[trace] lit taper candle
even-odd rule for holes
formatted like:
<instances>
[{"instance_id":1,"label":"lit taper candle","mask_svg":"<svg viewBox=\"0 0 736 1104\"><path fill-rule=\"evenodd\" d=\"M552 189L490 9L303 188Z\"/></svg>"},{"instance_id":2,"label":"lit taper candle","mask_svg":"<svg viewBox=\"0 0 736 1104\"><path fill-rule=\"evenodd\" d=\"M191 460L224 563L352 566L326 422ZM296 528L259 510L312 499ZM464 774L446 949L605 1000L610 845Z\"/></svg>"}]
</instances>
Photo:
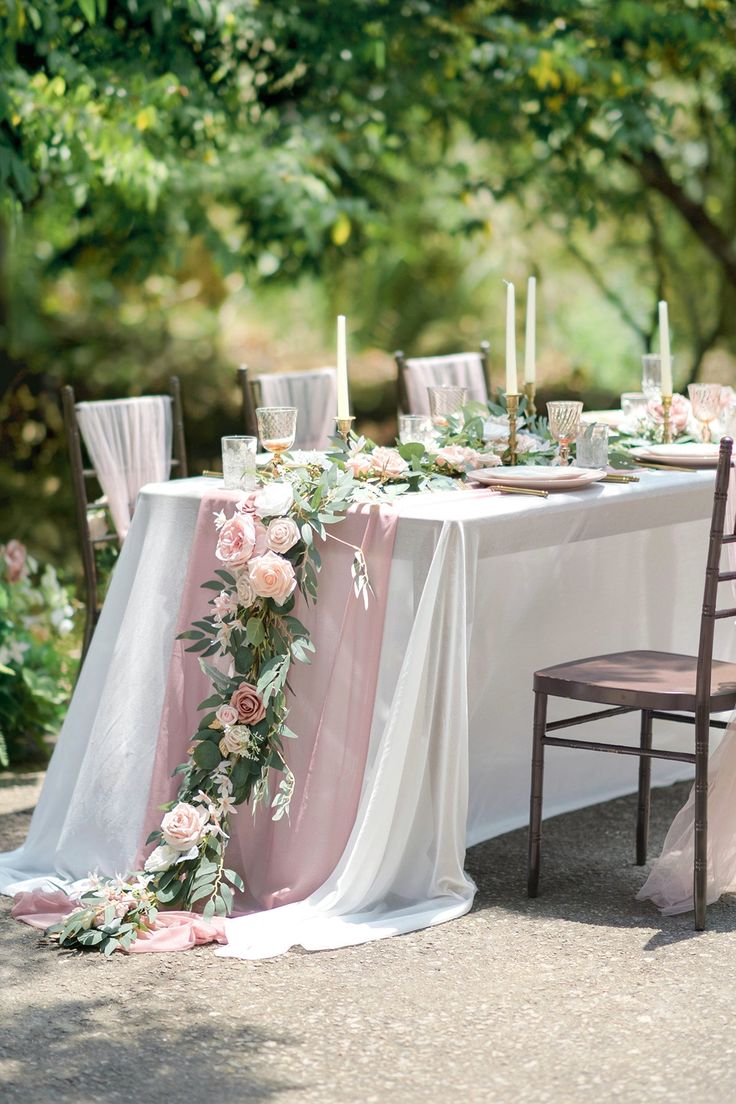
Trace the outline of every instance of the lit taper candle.
<instances>
[{"instance_id":1,"label":"lit taper candle","mask_svg":"<svg viewBox=\"0 0 736 1104\"><path fill-rule=\"evenodd\" d=\"M346 320L345 315L338 315L337 320L337 418L341 420L349 419L349 397L347 363Z\"/></svg>"},{"instance_id":2,"label":"lit taper candle","mask_svg":"<svg viewBox=\"0 0 736 1104\"><path fill-rule=\"evenodd\" d=\"M515 291L513 282L505 281L507 287L506 338L506 394L518 394L515 336Z\"/></svg>"},{"instance_id":3,"label":"lit taper candle","mask_svg":"<svg viewBox=\"0 0 736 1104\"><path fill-rule=\"evenodd\" d=\"M670 352L670 343L667 301L661 300L658 305L660 351L661 369L661 392L663 396L671 396L673 391L671 357Z\"/></svg>"},{"instance_id":4,"label":"lit taper candle","mask_svg":"<svg viewBox=\"0 0 736 1104\"><path fill-rule=\"evenodd\" d=\"M530 384L535 383L536 369L535 329L536 325L536 277L529 277L528 281L526 311L525 352L525 383Z\"/></svg>"}]
</instances>

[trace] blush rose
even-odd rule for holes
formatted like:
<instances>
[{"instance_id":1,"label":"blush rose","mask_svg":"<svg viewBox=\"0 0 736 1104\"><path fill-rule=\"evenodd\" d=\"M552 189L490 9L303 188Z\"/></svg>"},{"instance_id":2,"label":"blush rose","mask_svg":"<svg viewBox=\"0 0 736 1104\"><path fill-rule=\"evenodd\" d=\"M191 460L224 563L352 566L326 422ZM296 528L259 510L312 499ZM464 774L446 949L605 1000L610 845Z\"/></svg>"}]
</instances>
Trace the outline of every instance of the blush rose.
<instances>
[{"instance_id":1,"label":"blush rose","mask_svg":"<svg viewBox=\"0 0 736 1104\"><path fill-rule=\"evenodd\" d=\"M300 539L299 529L293 519L287 517L272 519L268 525L267 534L268 547L272 552L283 554L293 547Z\"/></svg>"},{"instance_id":2,"label":"blush rose","mask_svg":"<svg viewBox=\"0 0 736 1104\"><path fill-rule=\"evenodd\" d=\"M383 447L378 447L370 454L371 468L383 478L398 478L408 470L409 466L396 449Z\"/></svg>"},{"instance_id":3,"label":"blush rose","mask_svg":"<svg viewBox=\"0 0 736 1104\"><path fill-rule=\"evenodd\" d=\"M238 711L232 704L224 703L217 709L215 716L217 720L224 726L232 726L237 724L238 718Z\"/></svg>"},{"instance_id":4,"label":"blush rose","mask_svg":"<svg viewBox=\"0 0 736 1104\"><path fill-rule=\"evenodd\" d=\"M249 565L249 578L255 594L260 597L273 599L278 605L282 605L292 593L296 586L296 580L294 570L288 560L272 552L268 552L263 555L251 561Z\"/></svg>"},{"instance_id":5,"label":"blush rose","mask_svg":"<svg viewBox=\"0 0 736 1104\"><path fill-rule=\"evenodd\" d=\"M162 834L164 842L177 851L181 852L189 850L200 842L204 834L205 828L209 820L209 812L201 806L194 806L185 802L180 802L165 815L161 823Z\"/></svg>"},{"instance_id":6,"label":"blush rose","mask_svg":"<svg viewBox=\"0 0 736 1104\"><path fill-rule=\"evenodd\" d=\"M266 531L262 524L251 512L235 513L220 529L215 554L219 560L232 566L244 565L254 555L259 555L266 547Z\"/></svg>"}]
</instances>

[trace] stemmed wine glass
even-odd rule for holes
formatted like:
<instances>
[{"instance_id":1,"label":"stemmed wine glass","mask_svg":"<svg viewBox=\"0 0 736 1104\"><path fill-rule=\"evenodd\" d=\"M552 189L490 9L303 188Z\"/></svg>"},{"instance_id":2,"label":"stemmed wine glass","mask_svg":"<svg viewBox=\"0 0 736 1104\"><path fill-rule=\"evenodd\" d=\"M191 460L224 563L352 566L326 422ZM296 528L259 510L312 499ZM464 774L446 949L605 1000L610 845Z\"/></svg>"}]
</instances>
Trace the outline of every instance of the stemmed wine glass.
<instances>
[{"instance_id":1,"label":"stemmed wine glass","mask_svg":"<svg viewBox=\"0 0 736 1104\"><path fill-rule=\"evenodd\" d=\"M688 392L692 407L693 414L698 421L702 423L701 440L705 443L712 442L712 435L709 424L719 416L721 408L721 385L714 383L696 383L688 385Z\"/></svg>"},{"instance_id":2,"label":"stemmed wine glass","mask_svg":"<svg viewBox=\"0 0 736 1104\"><path fill-rule=\"evenodd\" d=\"M554 439L560 444L559 463L566 466L569 462L569 446L576 437L580 426L580 419L583 408L583 401L552 401L547 403L547 413L550 431Z\"/></svg>"},{"instance_id":3,"label":"stemmed wine glass","mask_svg":"<svg viewBox=\"0 0 736 1104\"><path fill-rule=\"evenodd\" d=\"M259 437L263 448L273 455L273 462L278 465L284 452L288 451L293 446L295 439L297 416L297 407L261 407L256 409L256 413Z\"/></svg>"}]
</instances>

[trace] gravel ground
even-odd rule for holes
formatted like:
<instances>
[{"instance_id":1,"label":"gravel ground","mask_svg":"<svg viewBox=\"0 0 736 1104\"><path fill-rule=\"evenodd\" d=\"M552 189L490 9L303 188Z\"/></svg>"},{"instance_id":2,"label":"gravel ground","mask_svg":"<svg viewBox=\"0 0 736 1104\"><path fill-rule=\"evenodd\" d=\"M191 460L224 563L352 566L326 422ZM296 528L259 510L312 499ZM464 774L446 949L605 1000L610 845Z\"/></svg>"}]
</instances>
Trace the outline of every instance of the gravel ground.
<instances>
[{"instance_id":1,"label":"gravel ground","mask_svg":"<svg viewBox=\"0 0 736 1104\"><path fill-rule=\"evenodd\" d=\"M97 1102L221 1101L336 1102L527 1102L732 1100L735 1043L733 981L736 976L736 900L728 897L709 910L709 932L696 936L689 916L662 920L652 907L632 900L643 874L633 866L634 801L626 798L547 822L542 896L532 903L524 897L525 832L514 832L471 849L467 864L480 889L473 912L439 928L334 952L292 952L278 959L256 963L216 959L210 947L179 954L128 957L62 953L40 942L38 933L9 919L7 898L2 899L0 986L0 1099L10 1102ZM0 780L0 850L15 846L23 839L42 776L16 775ZM681 785L654 794L653 846L655 850L688 789Z\"/></svg>"}]
</instances>

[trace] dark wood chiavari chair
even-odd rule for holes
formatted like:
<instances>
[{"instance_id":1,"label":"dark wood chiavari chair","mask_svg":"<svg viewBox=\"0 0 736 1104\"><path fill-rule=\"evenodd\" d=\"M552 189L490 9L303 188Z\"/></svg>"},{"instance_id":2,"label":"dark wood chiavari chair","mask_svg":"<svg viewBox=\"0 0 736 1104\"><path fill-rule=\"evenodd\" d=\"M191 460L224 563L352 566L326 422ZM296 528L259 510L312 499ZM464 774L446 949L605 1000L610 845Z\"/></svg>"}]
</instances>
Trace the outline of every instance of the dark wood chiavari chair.
<instances>
[{"instance_id":1,"label":"dark wood chiavari chair","mask_svg":"<svg viewBox=\"0 0 736 1104\"><path fill-rule=\"evenodd\" d=\"M690 763L695 767L694 887L695 930L705 930L706 918L709 728L726 729L726 722L712 718L711 714L736 708L736 664L712 659L715 621L736 616L736 607L718 609L718 584L736 579L736 571L721 571L722 545L736 543L736 532L723 535L733 444L731 438L722 439L716 476L697 657L652 651L631 651L579 660L539 670L534 674L534 712L528 868L528 896L537 897L540 873L544 755L546 747L562 747L631 755L639 758L638 810L636 836L636 863L643 866L646 861L650 804L651 762L653 758ZM564 728L635 711L641 714L639 746L570 739L549 735ZM654 749L652 745L652 720L692 724L695 728L695 752ZM550 723L546 722L548 697L589 702L610 708Z\"/></svg>"},{"instance_id":2,"label":"dark wood chiavari chair","mask_svg":"<svg viewBox=\"0 0 736 1104\"><path fill-rule=\"evenodd\" d=\"M241 406L244 429L246 435L256 437L258 436L256 410L259 400L254 392L255 382L249 376L249 369L243 364L238 370L238 381L241 393Z\"/></svg>"},{"instance_id":3,"label":"dark wood chiavari chair","mask_svg":"<svg viewBox=\"0 0 736 1104\"><path fill-rule=\"evenodd\" d=\"M95 550L103 545L120 543L117 533L109 532L94 536L90 524L90 516L100 510L100 505L89 501L87 490L88 482L96 480L97 476L93 467L85 464L73 388L67 385L62 388L62 405L70 464L76 518L83 564L85 587L85 604L86 608L81 660L85 658L99 615L99 583ZM172 406L172 451L171 474L184 479L188 474L180 384L178 377L170 377L170 395Z\"/></svg>"},{"instance_id":4,"label":"dark wood chiavari chair","mask_svg":"<svg viewBox=\"0 0 736 1104\"><path fill-rule=\"evenodd\" d=\"M407 358L403 351L397 350L394 355L397 371L397 381L399 413L411 413L408 388L406 378L412 358ZM492 395L491 388L490 365L490 347L488 341L481 341L479 355L488 396ZM456 356L466 354L451 354L446 357L449 366ZM446 358L432 358L440 361Z\"/></svg>"}]
</instances>

